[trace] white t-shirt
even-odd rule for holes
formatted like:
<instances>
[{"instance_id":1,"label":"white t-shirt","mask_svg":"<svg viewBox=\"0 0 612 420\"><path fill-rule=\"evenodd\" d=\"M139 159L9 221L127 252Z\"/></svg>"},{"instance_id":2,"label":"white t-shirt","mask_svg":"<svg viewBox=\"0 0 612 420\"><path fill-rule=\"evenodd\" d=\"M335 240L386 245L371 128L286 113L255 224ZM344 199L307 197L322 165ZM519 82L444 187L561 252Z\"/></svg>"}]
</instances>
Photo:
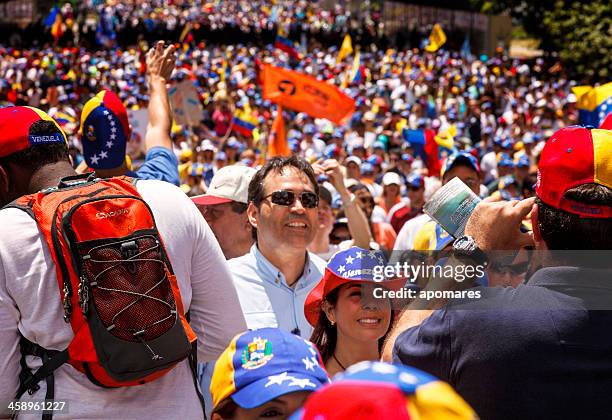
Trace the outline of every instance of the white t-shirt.
<instances>
[{"instance_id":1,"label":"white t-shirt","mask_svg":"<svg viewBox=\"0 0 612 420\"><path fill-rule=\"evenodd\" d=\"M185 309L190 311L190 323L198 338L198 361L208 361L216 359L237 333L246 330L246 325L228 267L221 250L212 232L193 203L178 187L162 181L142 180L137 183L137 189L151 208L175 272ZM16 209L0 210L0 405L5 410L8 401L14 398L18 387L20 367L19 332L28 339L48 349L61 350L66 349L74 335L70 325L64 322L55 265L48 248L33 219L23 211ZM203 417L201 408L187 361L183 361L163 377L144 385L111 389L98 387L88 380L86 376L67 363L55 370L55 400L68 401L69 418L163 419L168 418L198 419ZM44 400L47 384L41 380L39 390L31 396L26 392L21 401ZM26 359L31 370L41 366L41 359L30 356Z\"/></svg>"}]
</instances>

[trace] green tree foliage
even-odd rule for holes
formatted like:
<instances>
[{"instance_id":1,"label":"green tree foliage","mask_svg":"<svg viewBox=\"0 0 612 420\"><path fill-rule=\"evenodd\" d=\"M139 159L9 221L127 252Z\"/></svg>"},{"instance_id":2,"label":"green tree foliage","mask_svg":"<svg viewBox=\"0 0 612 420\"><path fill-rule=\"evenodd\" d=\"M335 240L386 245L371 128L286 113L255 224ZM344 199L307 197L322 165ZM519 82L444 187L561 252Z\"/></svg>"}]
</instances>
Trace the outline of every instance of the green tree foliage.
<instances>
[{"instance_id":1,"label":"green tree foliage","mask_svg":"<svg viewBox=\"0 0 612 420\"><path fill-rule=\"evenodd\" d=\"M557 51L567 70L575 77L606 82L612 77L611 63L612 45L612 3L607 0L470 0L471 7L484 13L495 14L508 11L515 21L521 24L527 33L541 40L540 47L549 52Z\"/></svg>"},{"instance_id":2,"label":"green tree foliage","mask_svg":"<svg viewBox=\"0 0 612 420\"><path fill-rule=\"evenodd\" d=\"M562 1L557 1L553 9L545 13L543 23L548 30L562 61L568 70L573 71L578 75L586 77L593 80L608 81L612 75L612 4L609 0L603 1L595 1L566 3Z\"/></svg>"}]
</instances>

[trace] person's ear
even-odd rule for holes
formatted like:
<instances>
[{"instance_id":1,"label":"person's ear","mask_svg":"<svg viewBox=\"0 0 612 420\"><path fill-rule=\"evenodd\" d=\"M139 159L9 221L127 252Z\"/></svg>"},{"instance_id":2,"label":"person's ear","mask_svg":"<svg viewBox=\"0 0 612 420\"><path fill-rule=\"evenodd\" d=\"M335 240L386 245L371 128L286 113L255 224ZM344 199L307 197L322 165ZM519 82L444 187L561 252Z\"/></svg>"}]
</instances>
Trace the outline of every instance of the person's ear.
<instances>
[{"instance_id":1,"label":"person's ear","mask_svg":"<svg viewBox=\"0 0 612 420\"><path fill-rule=\"evenodd\" d=\"M252 228L257 228L258 226L258 222L259 210L256 205L252 202L249 202L248 208L247 209L247 213L248 221Z\"/></svg>"},{"instance_id":2,"label":"person's ear","mask_svg":"<svg viewBox=\"0 0 612 420\"><path fill-rule=\"evenodd\" d=\"M327 318L332 325L334 325L336 321L334 308L328 301L324 300L321 304L321 308L325 314Z\"/></svg>"},{"instance_id":3,"label":"person's ear","mask_svg":"<svg viewBox=\"0 0 612 420\"><path fill-rule=\"evenodd\" d=\"M535 203L531 212L531 221L532 225L533 239L536 245L536 249L541 249L546 246L541 234L539 227L539 206Z\"/></svg>"}]
</instances>

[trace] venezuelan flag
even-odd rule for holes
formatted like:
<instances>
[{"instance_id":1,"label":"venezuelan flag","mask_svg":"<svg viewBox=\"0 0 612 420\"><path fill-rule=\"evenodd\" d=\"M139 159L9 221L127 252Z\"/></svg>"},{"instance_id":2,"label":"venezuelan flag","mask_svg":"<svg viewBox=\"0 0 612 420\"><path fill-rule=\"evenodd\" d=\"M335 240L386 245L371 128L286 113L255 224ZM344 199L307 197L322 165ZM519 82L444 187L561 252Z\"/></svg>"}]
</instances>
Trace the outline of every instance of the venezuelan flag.
<instances>
[{"instance_id":1,"label":"venezuelan flag","mask_svg":"<svg viewBox=\"0 0 612 420\"><path fill-rule=\"evenodd\" d=\"M288 38L286 33L281 25L279 25L277 35L275 41L274 47L283 51L287 53L290 57L298 59L301 57L295 47L295 43Z\"/></svg>"},{"instance_id":2,"label":"venezuelan flag","mask_svg":"<svg viewBox=\"0 0 612 420\"><path fill-rule=\"evenodd\" d=\"M402 128L402 134L405 141L413 148L415 156L420 156L428 169L430 176L437 176L440 172L439 149L438 144L435 139L435 133L429 129L414 129Z\"/></svg>"},{"instance_id":3,"label":"venezuelan flag","mask_svg":"<svg viewBox=\"0 0 612 420\"><path fill-rule=\"evenodd\" d=\"M577 98L577 104L579 112L579 123L582 125L589 125L594 127L598 127L612 111L612 81L601 86L596 87L586 86L578 86L571 89Z\"/></svg>"},{"instance_id":4,"label":"venezuelan flag","mask_svg":"<svg viewBox=\"0 0 612 420\"><path fill-rule=\"evenodd\" d=\"M364 75L365 71L363 66L361 64L360 52L358 50L354 59L352 70L351 68L350 80L353 85L361 83L365 79Z\"/></svg>"},{"instance_id":5,"label":"venezuelan flag","mask_svg":"<svg viewBox=\"0 0 612 420\"><path fill-rule=\"evenodd\" d=\"M232 124L232 129L233 131L242 135L248 138L253 138L253 132L256 127L255 119L254 118L239 114L237 114L233 117Z\"/></svg>"},{"instance_id":6,"label":"venezuelan flag","mask_svg":"<svg viewBox=\"0 0 612 420\"><path fill-rule=\"evenodd\" d=\"M59 12L55 14L55 20L51 27L51 34L55 40L56 41L61 37L63 33L62 18L61 14Z\"/></svg>"}]
</instances>

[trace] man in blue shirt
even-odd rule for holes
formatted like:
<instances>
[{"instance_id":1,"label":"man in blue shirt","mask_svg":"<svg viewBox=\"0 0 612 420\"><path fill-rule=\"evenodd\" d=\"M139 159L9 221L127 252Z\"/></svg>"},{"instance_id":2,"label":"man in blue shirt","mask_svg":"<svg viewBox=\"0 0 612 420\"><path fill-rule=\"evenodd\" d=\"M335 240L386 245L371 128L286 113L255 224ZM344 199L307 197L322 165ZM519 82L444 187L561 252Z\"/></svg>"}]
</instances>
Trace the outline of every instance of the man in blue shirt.
<instances>
[{"instance_id":1,"label":"man in blue shirt","mask_svg":"<svg viewBox=\"0 0 612 420\"><path fill-rule=\"evenodd\" d=\"M612 409L612 335L608 332L612 319L612 267L610 253L612 242L612 131L569 127L559 131L548 140L541 154L538 171L537 198L510 202L483 202L476 207L467 224L464 237L457 239L453 246L452 264L466 267L486 264L492 250L516 250L529 244L536 248L531 270L533 274L525 284L515 288L480 288L483 298L474 302L455 301L433 312L423 321L423 311L405 311L392 332L384 353L388 358L391 344L393 361L417 367L448 381L484 419L608 418ZM519 229L524 218L530 211L532 216L533 234L521 233ZM446 286L459 287L451 281Z\"/></svg>"},{"instance_id":2,"label":"man in blue shirt","mask_svg":"<svg viewBox=\"0 0 612 420\"><path fill-rule=\"evenodd\" d=\"M309 292L321 278L325 267L325 261L306 250L315 235L318 224L318 186L313 169L306 161L295 157L285 158L276 157L268 161L254 176L249 185L249 205L247 212L256 240L249 253L241 257L228 260L248 328L277 327L309 339L312 329L304 315L304 302Z\"/></svg>"},{"instance_id":3,"label":"man in blue shirt","mask_svg":"<svg viewBox=\"0 0 612 420\"><path fill-rule=\"evenodd\" d=\"M148 109L149 121L145 137L146 156L144 164L134 173L126 162L126 144L130 137L131 131L125 107L119 98L111 91L103 90L86 103L81 114L81 128L83 151L86 165L94 170L98 176L105 178L115 176L126 175L141 179L156 179L168 182L179 186L178 161L172 150L170 132L172 124L172 115L166 85L173 71L176 59L174 46L165 47L162 40L147 53L147 70L150 92L150 97ZM86 168L84 163L77 171L84 172Z\"/></svg>"}]
</instances>

